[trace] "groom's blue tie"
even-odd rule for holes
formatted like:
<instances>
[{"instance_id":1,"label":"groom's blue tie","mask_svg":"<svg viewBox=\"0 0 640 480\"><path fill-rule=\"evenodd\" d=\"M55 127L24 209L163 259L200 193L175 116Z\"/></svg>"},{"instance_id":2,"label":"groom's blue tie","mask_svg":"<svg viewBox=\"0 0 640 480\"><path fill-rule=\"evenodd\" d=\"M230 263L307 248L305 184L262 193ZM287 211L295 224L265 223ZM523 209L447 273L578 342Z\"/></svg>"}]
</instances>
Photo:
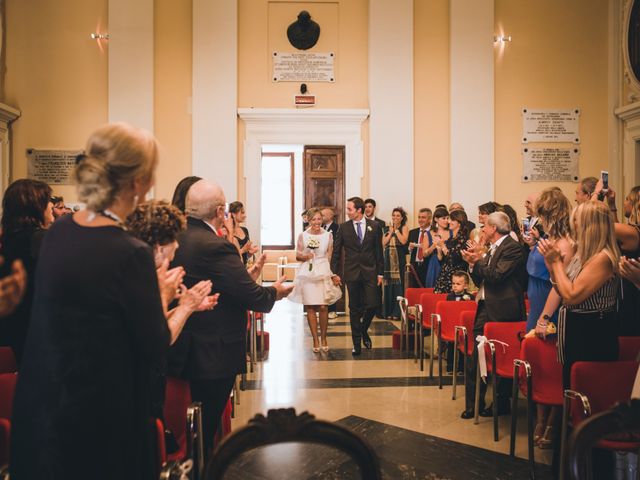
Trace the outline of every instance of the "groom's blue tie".
<instances>
[{"instance_id":1,"label":"groom's blue tie","mask_svg":"<svg viewBox=\"0 0 640 480\"><path fill-rule=\"evenodd\" d=\"M359 243L362 244L363 238L363 236L361 226L361 222L357 222L356 224L357 230L357 235L359 239Z\"/></svg>"}]
</instances>

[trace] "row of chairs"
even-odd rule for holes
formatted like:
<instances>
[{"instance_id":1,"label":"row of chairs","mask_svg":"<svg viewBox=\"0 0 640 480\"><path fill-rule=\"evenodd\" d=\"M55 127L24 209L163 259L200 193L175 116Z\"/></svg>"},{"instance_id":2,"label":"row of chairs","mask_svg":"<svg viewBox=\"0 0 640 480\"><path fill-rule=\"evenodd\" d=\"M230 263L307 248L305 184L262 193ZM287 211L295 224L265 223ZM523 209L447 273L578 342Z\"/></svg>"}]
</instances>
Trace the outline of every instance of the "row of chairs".
<instances>
[{"instance_id":1,"label":"row of chairs","mask_svg":"<svg viewBox=\"0 0 640 480\"><path fill-rule=\"evenodd\" d=\"M637 358L640 351L640 337L620 337L620 362L578 362L572 371L572 389L562 392L562 368L557 359L555 342L546 341L536 338L524 338L526 321L509 323L489 322L485 325L483 342L488 372L492 379L493 398L496 398L497 379L501 377L515 379L513 387L510 450L512 456L515 450L515 433L517 422L518 390L527 397L528 450L532 477L535 473L533 434L533 403L564 407L562 437L563 459L570 415L575 426L588 412L599 412L612 406L616 402L628 400L638 367ZM463 354L466 381L466 361L476 347L476 342L469 338L473 328L477 304L473 301L445 302L446 295L433 293L432 289L416 289L408 288L404 297L398 297L401 313L400 346L409 353L412 339L414 363L420 361L420 370L424 371L425 337L428 333L431 338L429 376L433 378L433 363L436 353L435 341L437 336L439 346L444 341L453 342L454 348ZM497 402L493 401L493 422L494 442L499 440ZM475 424L479 423L479 389L476 389ZM442 351L438 353L439 369L439 387L442 388ZM618 442L616 446L622 449L638 449L640 444L629 443L622 445ZM452 400L456 398L457 374L453 373ZM603 400L596 401L597 409L587 403L585 395ZM454 357L453 371L457 372L457 353ZM480 381L480 369L477 369L476 386ZM604 384L598 380L601 376L606 377Z\"/></svg>"}]
</instances>

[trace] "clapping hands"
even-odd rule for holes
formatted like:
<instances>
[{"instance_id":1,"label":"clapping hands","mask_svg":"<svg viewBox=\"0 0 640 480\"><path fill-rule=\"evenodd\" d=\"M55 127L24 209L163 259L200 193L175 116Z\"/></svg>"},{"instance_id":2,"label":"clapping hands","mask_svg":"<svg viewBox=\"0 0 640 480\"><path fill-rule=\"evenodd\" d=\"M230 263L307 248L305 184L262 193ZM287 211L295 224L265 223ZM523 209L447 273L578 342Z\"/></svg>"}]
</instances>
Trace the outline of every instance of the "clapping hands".
<instances>
[{"instance_id":1,"label":"clapping hands","mask_svg":"<svg viewBox=\"0 0 640 480\"><path fill-rule=\"evenodd\" d=\"M162 303L166 310L168 306L177 296L185 274L184 267L177 267L169 269L169 262L166 258L157 270L157 275Z\"/></svg>"},{"instance_id":2,"label":"clapping hands","mask_svg":"<svg viewBox=\"0 0 640 480\"><path fill-rule=\"evenodd\" d=\"M544 257L546 265L549 267L554 263L559 262L563 262L563 256L561 252L556 243L547 239L541 238L538 243L538 250Z\"/></svg>"},{"instance_id":3,"label":"clapping hands","mask_svg":"<svg viewBox=\"0 0 640 480\"><path fill-rule=\"evenodd\" d=\"M267 255L263 253L256 261L252 266L247 269L247 271L253 280L256 281L260 275L264 266L266 259Z\"/></svg>"},{"instance_id":4,"label":"clapping hands","mask_svg":"<svg viewBox=\"0 0 640 480\"><path fill-rule=\"evenodd\" d=\"M0 280L0 317L6 316L12 313L22 300L26 289L27 277L26 271L21 260L15 260L12 265L11 273ZM5 262L0 256L0 265Z\"/></svg>"},{"instance_id":5,"label":"clapping hands","mask_svg":"<svg viewBox=\"0 0 640 480\"><path fill-rule=\"evenodd\" d=\"M636 287L640 289L640 260L632 258L627 258L623 255L620 259L619 266L620 275L624 278L632 282Z\"/></svg>"}]
</instances>

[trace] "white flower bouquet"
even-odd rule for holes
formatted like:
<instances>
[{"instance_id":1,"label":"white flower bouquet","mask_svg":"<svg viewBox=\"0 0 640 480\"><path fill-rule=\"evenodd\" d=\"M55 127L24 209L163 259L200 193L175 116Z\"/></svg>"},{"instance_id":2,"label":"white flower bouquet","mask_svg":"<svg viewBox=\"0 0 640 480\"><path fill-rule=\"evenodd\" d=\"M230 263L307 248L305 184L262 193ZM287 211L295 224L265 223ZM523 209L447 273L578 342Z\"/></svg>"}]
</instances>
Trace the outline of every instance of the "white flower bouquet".
<instances>
[{"instance_id":1,"label":"white flower bouquet","mask_svg":"<svg viewBox=\"0 0 640 480\"><path fill-rule=\"evenodd\" d=\"M318 248L320 247L320 243L317 239L313 238L311 238L307 244L307 248L311 250L313 256L313 251ZM313 271L313 257L309 262L309 271Z\"/></svg>"}]
</instances>

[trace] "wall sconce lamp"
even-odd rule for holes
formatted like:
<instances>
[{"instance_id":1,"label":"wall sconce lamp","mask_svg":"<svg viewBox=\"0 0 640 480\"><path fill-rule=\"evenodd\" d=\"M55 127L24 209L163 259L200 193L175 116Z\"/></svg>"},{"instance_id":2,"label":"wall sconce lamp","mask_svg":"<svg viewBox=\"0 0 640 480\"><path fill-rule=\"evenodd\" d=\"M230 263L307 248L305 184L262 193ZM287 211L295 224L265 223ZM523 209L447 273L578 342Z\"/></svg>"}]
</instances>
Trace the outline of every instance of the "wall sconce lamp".
<instances>
[{"instance_id":1,"label":"wall sconce lamp","mask_svg":"<svg viewBox=\"0 0 640 480\"><path fill-rule=\"evenodd\" d=\"M512 41L512 37L509 35L498 35L494 36L494 43L503 43L510 42Z\"/></svg>"},{"instance_id":2,"label":"wall sconce lamp","mask_svg":"<svg viewBox=\"0 0 640 480\"><path fill-rule=\"evenodd\" d=\"M91 39L100 40L109 40L110 36L109 34L95 33L93 33L89 35Z\"/></svg>"}]
</instances>

